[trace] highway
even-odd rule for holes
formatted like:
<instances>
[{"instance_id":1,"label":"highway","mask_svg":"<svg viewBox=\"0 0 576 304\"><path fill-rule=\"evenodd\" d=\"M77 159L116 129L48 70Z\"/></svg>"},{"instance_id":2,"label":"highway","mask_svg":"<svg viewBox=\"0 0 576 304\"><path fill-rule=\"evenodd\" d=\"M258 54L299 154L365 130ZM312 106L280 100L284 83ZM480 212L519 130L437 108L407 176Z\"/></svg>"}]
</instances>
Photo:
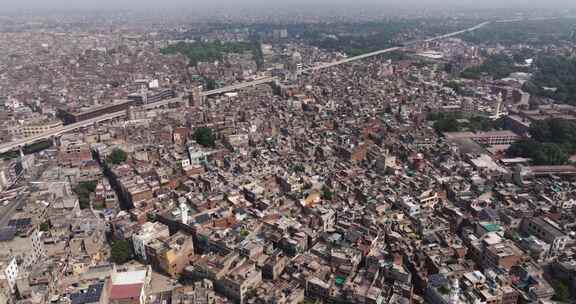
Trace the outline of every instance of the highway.
<instances>
[{"instance_id":1,"label":"highway","mask_svg":"<svg viewBox=\"0 0 576 304\"><path fill-rule=\"evenodd\" d=\"M314 71L323 69L359 60L379 55L386 53L405 49L405 47L393 47L368 53L356 56L333 62L324 64L306 69L302 70L305 72L310 71ZM466 29L442 35L423 40L410 42L406 44L408 45L415 44L421 42L430 42L447 38L459 35L468 32L477 30L491 23L488 21Z\"/></svg>"},{"instance_id":2,"label":"highway","mask_svg":"<svg viewBox=\"0 0 576 304\"><path fill-rule=\"evenodd\" d=\"M86 120L57 128L43 134L38 135L6 143L0 144L0 153L4 153L16 149L22 148L26 145L39 141L49 139L55 136L65 133L100 122L121 117L127 115L125 110L117 112L103 115L96 118ZM405 47L394 47L386 49L372 52L317 66L304 69L303 72L319 70L375 56L386 53L405 49ZM201 92L201 96L207 96L219 94L244 88L270 82L276 81L278 77L266 77L259 79L241 83L213 90ZM477 30L491 23L492 22L488 21L466 29L446 34L423 40L406 43L409 45L421 42L429 42L443 39L459 35L463 33ZM151 109L167 105L173 103L179 103L185 100L181 97L178 97L142 106L146 109ZM520 20L513 19L514 20L506 20L510 22Z\"/></svg>"},{"instance_id":3,"label":"highway","mask_svg":"<svg viewBox=\"0 0 576 304\"><path fill-rule=\"evenodd\" d=\"M261 84L273 82L277 80L279 78L275 77L264 77L266 78L262 78L247 82L245 82L225 87L213 90L207 91L202 92L201 95L204 96L208 96L212 95L219 94L244 88Z\"/></svg>"},{"instance_id":4,"label":"highway","mask_svg":"<svg viewBox=\"0 0 576 304\"><path fill-rule=\"evenodd\" d=\"M76 129L88 126L100 122L112 119L121 117L126 115L126 111L119 111L83 121L63 126L49 131L42 134L6 143L0 145L0 153L4 153L12 150L22 148L26 145L34 143L40 141L50 139L55 136L72 131Z\"/></svg>"},{"instance_id":5,"label":"highway","mask_svg":"<svg viewBox=\"0 0 576 304\"><path fill-rule=\"evenodd\" d=\"M200 95L203 97L220 94L231 91L238 90L244 88L262 84L276 81L279 78L275 77L266 77L251 81L245 82L224 87L208 91L203 91ZM174 98L168 99L157 102L152 103L143 105L142 107L147 110L160 107L165 106L169 104L178 103L187 101L181 97L176 97Z\"/></svg>"}]
</instances>

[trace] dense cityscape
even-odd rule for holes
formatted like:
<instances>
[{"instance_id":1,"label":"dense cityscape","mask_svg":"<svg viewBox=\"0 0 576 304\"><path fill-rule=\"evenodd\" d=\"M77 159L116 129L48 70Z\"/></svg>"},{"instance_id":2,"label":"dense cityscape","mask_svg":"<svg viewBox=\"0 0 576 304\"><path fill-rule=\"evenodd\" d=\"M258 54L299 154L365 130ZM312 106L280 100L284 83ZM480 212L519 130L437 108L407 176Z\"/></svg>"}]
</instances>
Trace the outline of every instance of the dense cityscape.
<instances>
[{"instance_id":1,"label":"dense cityscape","mask_svg":"<svg viewBox=\"0 0 576 304\"><path fill-rule=\"evenodd\" d=\"M364 8L348 9L338 7L306 9L286 8L263 11L225 9L192 14L188 10L0 13L0 304L146 304L236 303L262 304L337 303L380 304L411 303L458 304L576 303L576 11L567 9L433 10Z\"/></svg>"}]
</instances>

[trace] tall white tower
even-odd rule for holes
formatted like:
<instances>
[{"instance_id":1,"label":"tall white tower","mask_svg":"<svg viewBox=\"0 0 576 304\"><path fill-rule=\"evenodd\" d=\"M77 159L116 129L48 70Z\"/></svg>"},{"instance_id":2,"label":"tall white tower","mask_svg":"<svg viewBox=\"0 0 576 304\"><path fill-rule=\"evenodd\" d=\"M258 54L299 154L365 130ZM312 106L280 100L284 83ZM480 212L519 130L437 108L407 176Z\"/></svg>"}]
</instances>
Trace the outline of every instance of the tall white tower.
<instances>
[{"instance_id":1,"label":"tall white tower","mask_svg":"<svg viewBox=\"0 0 576 304\"><path fill-rule=\"evenodd\" d=\"M500 116L503 98L502 95L502 93L500 92L497 97L497 103L494 116L497 120Z\"/></svg>"},{"instance_id":2,"label":"tall white tower","mask_svg":"<svg viewBox=\"0 0 576 304\"><path fill-rule=\"evenodd\" d=\"M140 90L140 94L142 97L143 104L147 104L148 102L148 86L146 85L141 85Z\"/></svg>"},{"instance_id":3,"label":"tall white tower","mask_svg":"<svg viewBox=\"0 0 576 304\"><path fill-rule=\"evenodd\" d=\"M454 279L452 282L451 290L448 303L451 304L457 304L459 303L459 299L460 289L458 279Z\"/></svg>"},{"instance_id":4,"label":"tall white tower","mask_svg":"<svg viewBox=\"0 0 576 304\"><path fill-rule=\"evenodd\" d=\"M189 213L188 215L189 208L187 204L183 202L180 205L181 219L183 224L187 225L189 222Z\"/></svg>"}]
</instances>

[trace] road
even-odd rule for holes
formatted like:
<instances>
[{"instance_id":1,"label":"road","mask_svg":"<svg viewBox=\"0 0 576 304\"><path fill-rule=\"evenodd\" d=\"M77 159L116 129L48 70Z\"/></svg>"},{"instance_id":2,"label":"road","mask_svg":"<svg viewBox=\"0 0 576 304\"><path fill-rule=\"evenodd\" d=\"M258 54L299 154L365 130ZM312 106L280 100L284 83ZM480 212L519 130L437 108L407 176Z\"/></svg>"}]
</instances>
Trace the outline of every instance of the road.
<instances>
[{"instance_id":1,"label":"road","mask_svg":"<svg viewBox=\"0 0 576 304\"><path fill-rule=\"evenodd\" d=\"M273 82L277 80L279 78L275 77L266 77L258 79L252 81L246 82L241 83L217 89L208 91L205 91L200 94L203 96L207 96L219 94L244 88L261 84Z\"/></svg>"},{"instance_id":2,"label":"road","mask_svg":"<svg viewBox=\"0 0 576 304\"><path fill-rule=\"evenodd\" d=\"M219 94L244 88L261 84L273 82L277 80L277 77L267 77L245 82L224 87L213 90L207 91L202 92L200 95L204 97ZM145 109L151 109L161 107L170 104L185 102L186 100L181 97L177 97L168 99L157 102L146 104L142 106Z\"/></svg>"},{"instance_id":3,"label":"road","mask_svg":"<svg viewBox=\"0 0 576 304\"><path fill-rule=\"evenodd\" d=\"M45 133L22 139L6 143L0 145L0 153L3 153L23 147L26 145L34 143L43 140L50 139L55 136L72 131L76 129L88 126L100 122L112 119L121 117L126 115L125 111L119 111L83 121L76 123L71 124L56 128Z\"/></svg>"},{"instance_id":4,"label":"road","mask_svg":"<svg viewBox=\"0 0 576 304\"><path fill-rule=\"evenodd\" d=\"M302 70L305 72L310 71L314 71L323 69L359 60L395 51L404 50L406 47L393 47L368 53L356 56L333 62L324 64L306 69ZM421 42L430 42L447 38L459 35L468 32L477 30L491 23L490 21L487 21L466 29L442 35L423 40L413 41L405 44L410 45L415 44Z\"/></svg>"}]
</instances>

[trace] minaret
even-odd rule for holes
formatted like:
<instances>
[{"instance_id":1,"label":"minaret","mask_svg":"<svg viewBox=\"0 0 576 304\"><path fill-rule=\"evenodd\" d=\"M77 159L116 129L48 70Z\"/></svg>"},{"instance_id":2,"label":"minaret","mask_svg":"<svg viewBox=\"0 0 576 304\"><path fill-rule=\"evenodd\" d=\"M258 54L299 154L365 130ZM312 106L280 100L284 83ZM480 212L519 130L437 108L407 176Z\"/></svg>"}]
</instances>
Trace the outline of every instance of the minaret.
<instances>
[{"instance_id":1,"label":"minaret","mask_svg":"<svg viewBox=\"0 0 576 304\"><path fill-rule=\"evenodd\" d=\"M28 168L27 164L25 160L25 155L22 147L20 147L19 150L19 159L18 159L20 162L24 171L27 171L28 169Z\"/></svg>"},{"instance_id":2,"label":"minaret","mask_svg":"<svg viewBox=\"0 0 576 304\"><path fill-rule=\"evenodd\" d=\"M460 290L459 283L457 279L454 279L452 282L451 290L448 303L451 304L458 304L459 302L459 298Z\"/></svg>"},{"instance_id":3,"label":"minaret","mask_svg":"<svg viewBox=\"0 0 576 304\"><path fill-rule=\"evenodd\" d=\"M501 109L502 105L502 99L503 101L502 94L501 92L500 92L497 97L497 103L495 111L495 115L494 115L497 120L500 116Z\"/></svg>"},{"instance_id":4,"label":"minaret","mask_svg":"<svg viewBox=\"0 0 576 304\"><path fill-rule=\"evenodd\" d=\"M188 213L189 209L188 205L185 203L183 201L180 205L181 217L182 223L186 225L189 223L189 217Z\"/></svg>"},{"instance_id":5,"label":"minaret","mask_svg":"<svg viewBox=\"0 0 576 304\"><path fill-rule=\"evenodd\" d=\"M140 95L142 96L143 104L147 104L148 102L148 87L144 85L141 85L140 90Z\"/></svg>"}]
</instances>

